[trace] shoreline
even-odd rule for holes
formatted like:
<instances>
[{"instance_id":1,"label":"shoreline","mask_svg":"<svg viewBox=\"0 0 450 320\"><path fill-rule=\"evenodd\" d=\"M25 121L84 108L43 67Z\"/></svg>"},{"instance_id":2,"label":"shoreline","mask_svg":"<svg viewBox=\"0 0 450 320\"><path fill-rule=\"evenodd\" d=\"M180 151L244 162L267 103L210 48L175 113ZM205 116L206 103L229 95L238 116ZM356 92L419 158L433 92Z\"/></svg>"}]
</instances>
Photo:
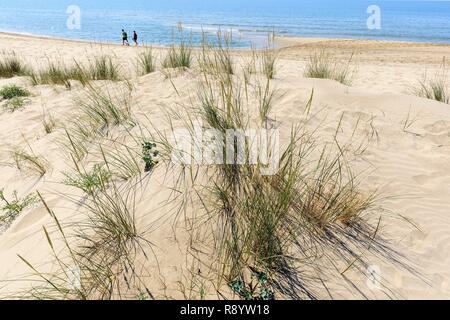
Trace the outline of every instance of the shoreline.
<instances>
[{"instance_id":1,"label":"shoreline","mask_svg":"<svg viewBox=\"0 0 450 320\"><path fill-rule=\"evenodd\" d=\"M422 46L433 46L450 47L450 43L430 42L413 41L401 40L373 39L361 38L340 38L338 37L332 38L304 37L294 36L277 36L277 41L289 43L291 44L284 47L294 46L299 44L320 42L335 41L359 42L376 43L390 44Z\"/></svg>"},{"instance_id":2,"label":"shoreline","mask_svg":"<svg viewBox=\"0 0 450 320\"><path fill-rule=\"evenodd\" d=\"M392 44L414 46L423 46L450 47L450 43L413 41L399 40L376 39L356 38L341 38L337 37L331 38L321 37L293 36L279 35L274 38L278 49L282 49L302 45L333 41L352 42L359 43L357 42ZM53 36L14 32L8 32L0 31L0 36L29 39L35 39L55 41L60 41L69 43L92 44L111 46L117 46L122 47L119 39L117 42L110 42L106 40L102 41L79 39L68 38ZM152 47L158 49L166 49L170 46L159 44L146 43L138 46L138 47ZM252 48L231 48L235 51L248 51ZM131 48L136 46L130 45Z\"/></svg>"},{"instance_id":3,"label":"shoreline","mask_svg":"<svg viewBox=\"0 0 450 320\"><path fill-rule=\"evenodd\" d=\"M99 41L91 40L77 39L58 37L54 36L40 35L26 33L22 33L6 32L0 31L0 36L3 36L17 38L21 38L38 40L42 40L59 41L71 43L90 44L95 44L113 46L123 46L119 42L115 43L106 41ZM138 47L149 47L151 46L155 48L159 48L163 49L168 47L161 45L141 45ZM135 46L130 45L131 48Z\"/></svg>"}]
</instances>

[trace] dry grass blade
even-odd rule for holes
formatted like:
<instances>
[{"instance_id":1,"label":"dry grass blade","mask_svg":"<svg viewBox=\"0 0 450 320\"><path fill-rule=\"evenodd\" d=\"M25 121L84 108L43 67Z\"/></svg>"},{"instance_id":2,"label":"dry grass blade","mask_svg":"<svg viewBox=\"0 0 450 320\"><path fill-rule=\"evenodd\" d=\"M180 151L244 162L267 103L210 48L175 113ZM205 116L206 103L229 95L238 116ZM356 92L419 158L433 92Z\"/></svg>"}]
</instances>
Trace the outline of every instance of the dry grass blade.
<instances>
[{"instance_id":1,"label":"dry grass blade","mask_svg":"<svg viewBox=\"0 0 450 320\"><path fill-rule=\"evenodd\" d=\"M109 90L98 89L90 85L83 96L77 99L77 102L81 108L85 118L91 125L93 127L98 129L94 131L106 130L111 127L122 124L132 124L131 99L131 91L123 89L119 90L118 94L112 95Z\"/></svg>"},{"instance_id":2,"label":"dry grass blade","mask_svg":"<svg viewBox=\"0 0 450 320\"><path fill-rule=\"evenodd\" d=\"M49 113L45 112L44 111L42 118L42 122L44 129L45 133L48 134L52 133L56 126L56 121L53 115Z\"/></svg>"},{"instance_id":3,"label":"dry grass blade","mask_svg":"<svg viewBox=\"0 0 450 320\"><path fill-rule=\"evenodd\" d=\"M111 147L106 148L101 146L102 157L108 165L113 175L125 181L132 179L141 175L143 167L142 159L142 155L129 146L118 142L114 142Z\"/></svg>"},{"instance_id":4,"label":"dry grass blade","mask_svg":"<svg viewBox=\"0 0 450 320\"><path fill-rule=\"evenodd\" d=\"M32 150L30 145L28 145L30 152L23 150L15 150L13 153L13 158L17 168L22 171L28 171L37 174L42 177L46 174L47 170L48 163L45 159L41 157L36 155Z\"/></svg>"}]
</instances>

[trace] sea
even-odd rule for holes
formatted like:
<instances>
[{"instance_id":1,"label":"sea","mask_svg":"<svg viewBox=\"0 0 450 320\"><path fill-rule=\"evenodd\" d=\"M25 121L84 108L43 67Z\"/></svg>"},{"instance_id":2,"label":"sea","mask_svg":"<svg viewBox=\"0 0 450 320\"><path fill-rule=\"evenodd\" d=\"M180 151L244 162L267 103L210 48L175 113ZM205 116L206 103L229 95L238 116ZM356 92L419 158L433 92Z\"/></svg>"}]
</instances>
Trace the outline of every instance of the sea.
<instances>
[{"instance_id":1,"label":"sea","mask_svg":"<svg viewBox=\"0 0 450 320\"><path fill-rule=\"evenodd\" d=\"M142 43L160 45L169 45L179 40L181 36L195 45L200 45L205 36L214 40L218 31L231 35L231 46L238 47L262 46L272 34L283 36L396 40L441 43L450 43L450 1L424 1L310 0L121 0L0 0L0 32L8 32L106 42L121 42L121 30L125 29L130 36L136 30Z\"/></svg>"}]
</instances>

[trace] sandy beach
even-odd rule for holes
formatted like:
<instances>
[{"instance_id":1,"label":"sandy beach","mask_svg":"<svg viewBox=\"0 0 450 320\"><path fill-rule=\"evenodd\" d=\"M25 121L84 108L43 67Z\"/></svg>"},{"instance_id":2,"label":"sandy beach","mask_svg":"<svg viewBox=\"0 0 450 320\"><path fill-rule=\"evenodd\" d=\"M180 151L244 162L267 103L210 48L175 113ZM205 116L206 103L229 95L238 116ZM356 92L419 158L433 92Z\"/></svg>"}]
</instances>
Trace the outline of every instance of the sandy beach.
<instances>
[{"instance_id":1,"label":"sandy beach","mask_svg":"<svg viewBox=\"0 0 450 320\"><path fill-rule=\"evenodd\" d=\"M450 59L450 45L419 43L340 39L278 38L276 73L269 85L275 90L270 118L280 133L280 140L286 145L294 124L301 123L315 132L318 143L335 142L345 147L346 159L361 182L362 193L378 190L379 196L367 219L376 227L374 238L380 237L395 253L384 256L377 251L354 249L360 256L339 262L329 271L325 257L318 258L317 263L327 279L326 286L311 280L315 299L448 299L450 295L450 112L450 105L418 96L413 92L425 74L432 76L442 70L442 61ZM137 58L147 48L0 33L0 53L7 54L14 52L21 61L35 70L45 69L51 60L71 65L75 62L87 65L94 56L108 55L118 64L125 81L92 81L95 85L116 96L132 87L127 99L134 124L129 126L111 126L102 137L96 137L89 143L87 155L81 160L72 158L62 145L80 110L79 98L86 95L86 87L72 80L70 90L61 85L31 84L28 76L0 78L0 88L14 84L27 89L31 93L22 109L10 112L2 108L0 112L0 187L10 199L16 190L19 198L39 192L69 234L86 221L86 194L64 182L76 164L87 167L103 159L103 150L126 147L135 151L139 165L142 146L130 137L141 136L149 126L156 132L167 132L176 127L183 127L186 117L173 115L178 111L182 115L185 106L197 105L199 83L204 79L197 62L202 50L193 49L193 65L187 70L162 68L161 64L170 48L154 47L156 71L143 75L138 71ZM135 258L145 271L139 279L150 292L145 294L157 299L213 299L225 297L236 298L219 277L211 245L217 238L196 226L195 217L206 214L199 202L185 194L185 211L178 212L175 202L182 198L177 190L178 172L162 160L149 175L142 174L139 183L133 181L133 213L139 230L150 246ZM43 228L53 237L56 253L66 250L53 218L42 201L37 201L24 209L5 230L0 229L0 296L16 296L40 280L20 256L44 273L56 270L54 255ZM337 63L346 64L351 59L353 76L350 84L346 85L330 79L312 79L304 75L310 56L325 49ZM17 150L24 150L44 160L46 171L41 176L17 166L14 155ZM245 78L244 70L254 54L251 50L231 50L236 80ZM256 88L266 78L257 70L248 83ZM258 100L250 98L248 105L250 116L258 113ZM54 121L54 128L47 133L42 122L50 115ZM375 269L380 283L372 285L370 271ZM198 181L208 182L208 173L199 171ZM314 92L307 122L304 110ZM117 181L119 193L129 181ZM308 270L308 262L305 271L314 280L315 270ZM283 300L294 297L278 293ZM139 293L129 293L135 299ZM299 297L308 298L304 291Z\"/></svg>"}]
</instances>

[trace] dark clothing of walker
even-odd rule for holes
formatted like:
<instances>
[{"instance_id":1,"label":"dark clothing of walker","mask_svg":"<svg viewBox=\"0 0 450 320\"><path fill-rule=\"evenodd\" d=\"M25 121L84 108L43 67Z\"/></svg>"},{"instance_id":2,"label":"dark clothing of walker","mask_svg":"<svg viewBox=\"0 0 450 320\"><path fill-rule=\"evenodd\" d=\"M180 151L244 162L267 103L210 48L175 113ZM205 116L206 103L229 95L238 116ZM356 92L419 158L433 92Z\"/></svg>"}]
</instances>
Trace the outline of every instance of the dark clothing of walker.
<instances>
[{"instance_id":1,"label":"dark clothing of walker","mask_svg":"<svg viewBox=\"0 0 450 320\"><path fill-rule=\"evenodd\" d=\"M138 35L135 30L133 33L133 42L134 42L137 47L138 45Z\"/></svg>"},{"instance_id":2,"label":"dark clothing of walker","mask_svg":"<svg viewBox=\"0 0 450 320\"><path fill-rule=\"evenodd\" d=\"M128 38L128 34L123 30L122 31L122 37L123 45L125 45L129 46Z\"/></svg>"}]
</instances>

